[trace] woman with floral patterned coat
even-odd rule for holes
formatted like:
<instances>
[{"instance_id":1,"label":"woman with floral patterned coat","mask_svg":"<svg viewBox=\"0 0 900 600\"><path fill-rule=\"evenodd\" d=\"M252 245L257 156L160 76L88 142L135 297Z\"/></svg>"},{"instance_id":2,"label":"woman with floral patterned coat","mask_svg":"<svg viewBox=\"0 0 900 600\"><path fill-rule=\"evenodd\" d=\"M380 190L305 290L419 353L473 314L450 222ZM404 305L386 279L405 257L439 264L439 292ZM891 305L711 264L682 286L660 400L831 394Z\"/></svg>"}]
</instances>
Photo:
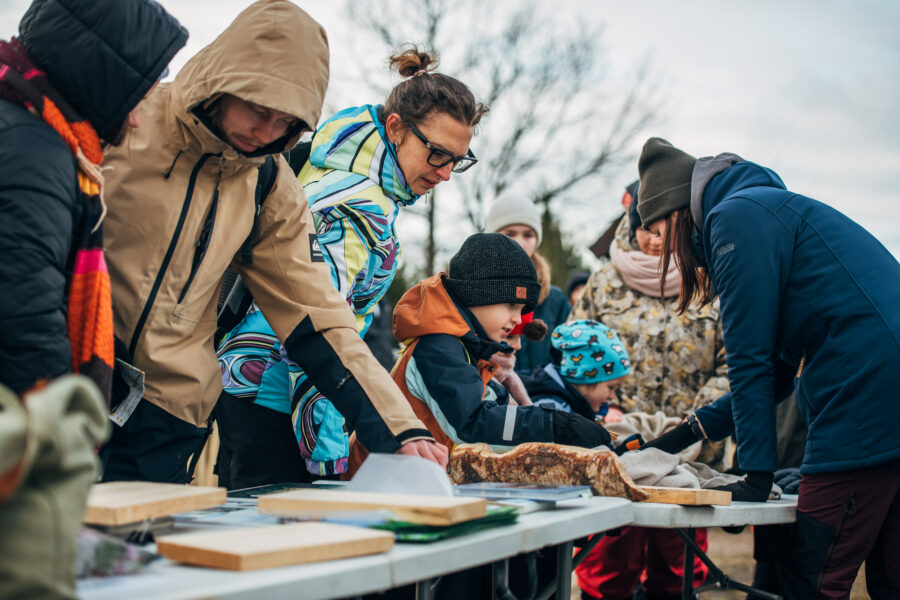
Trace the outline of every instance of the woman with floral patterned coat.
<instances>
[{"instance_id":1,"label":"woman with floral patterned coat","mask_svg":"<svg viewBox=\"0 0 900 600\"><path fill-rule=\"evenodd\" d=\"M678 315L677 311L680 274L672 263L666 277L665 297L661 299L658 269L662 248L659 240L642 229L634 200L620 224L610 248L610 262L592 274L580 300L573 309L571 319L595 319L616 331L626 346L631 358L632 374L619 388L619 402L624 412L664 413L668 416L682 416L715 400L729 390L718 303ZM612 599L630 597L638 581L642 581L649 597L680 597L684 543L670 530L629 527L623 529L621 536L604 539L577 568L576 573L585 598ZM719 466L721 448L707 445L698 460ZM699 560L695 560L695 584L703 581L708 570ZM697 529L697 541L706 550L706 530ZM637 198L636 181L626 194Z\"/></svg>"},{"instance_id":2,"label":"woman with floral patterned coat","mask_svg":"<svg viewBox=\"0 0 900 600\"><path fill-rule=\"evenodd\" d=\"M596 319L619 333L628 348L634 370L632 377L620 388L620 404L625 412L664 412L668 416L682 416L715 400L729 389L718 303L678 315L676 311L680 277L673 263L666 278L666 297L661 302L657 271L661 249L659 241L640 228L640 222L632 203L629 212L620 224L610 249L611 261L591 275L581 299L573 308L571 319Z\"/></svg>"},{"instance_id":3,"label":"woman with floral patterned coat","mask_svg":"<svg viewBox=\"0 0 900 600\"><path fill-rule=\"evenodd\" d=\"M463 83L445 75L430 72L437 64L433 57L413 47L391 57L391 66L406 78L393 89L384 105L367 105L341 110L320 126L313 138L310 157L299 174L318 232L310 242L314 254L331 267L333 283L354 311L361 337L369 329L377 303L386 293L397 270L400 248L394 225L400 207L411 205L421 196L456 172L463 172L477 161L468 147L476 125L486 110ZM218 468L220 482L231 489L287 481L308 481L310 473L321 477L345 472L349 447L343 415L318 391L301 368L288 359L261 312L253 305L244 320L227 335L218 351L224 391L216 408L221 440Z\"/></svg>"}]
</instances>

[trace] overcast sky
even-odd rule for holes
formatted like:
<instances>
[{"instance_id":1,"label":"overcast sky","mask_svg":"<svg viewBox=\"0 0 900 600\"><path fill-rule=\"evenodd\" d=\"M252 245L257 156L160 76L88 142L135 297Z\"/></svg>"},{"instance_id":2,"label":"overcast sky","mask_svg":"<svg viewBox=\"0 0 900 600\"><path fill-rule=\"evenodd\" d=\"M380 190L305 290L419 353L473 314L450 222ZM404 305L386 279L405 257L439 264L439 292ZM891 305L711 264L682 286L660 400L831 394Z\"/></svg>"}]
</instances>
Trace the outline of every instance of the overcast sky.
<instances>
[{"instance_id":1,"label":"overcast sky","mask_svg":"<svg viewBox=\"0 0 900 600\"><path fill-rule=\"evenodd\" d=\"M667 99L663 122L643 136L659 135L697 157L730 151L776 170L790 189L826 202L860 222L900 258L900 2L893 0L756 0L752 2L723 2L719 0L596 1L554 0L554 10L604 22L608 61L623 73L649 58ZM238 0L163 0L162 4L190 30L190 41L171 64L173 74L200 48L211 41L249 3ZM332 52L332 82L353 71L342 67L351 59L344 15L345 0L301 1L297 3L327 28ZM613 173L597 193L602 200L595 216L599 223L613 215L623 187L636 177L636 163ZM29 3L24 0L0 0L0 39L15 34L17 21ZM576 229L573 235L584 244L590 241L596 232ZM631 150L638 154L642 140Z\"/></svg>"}]
</instances>

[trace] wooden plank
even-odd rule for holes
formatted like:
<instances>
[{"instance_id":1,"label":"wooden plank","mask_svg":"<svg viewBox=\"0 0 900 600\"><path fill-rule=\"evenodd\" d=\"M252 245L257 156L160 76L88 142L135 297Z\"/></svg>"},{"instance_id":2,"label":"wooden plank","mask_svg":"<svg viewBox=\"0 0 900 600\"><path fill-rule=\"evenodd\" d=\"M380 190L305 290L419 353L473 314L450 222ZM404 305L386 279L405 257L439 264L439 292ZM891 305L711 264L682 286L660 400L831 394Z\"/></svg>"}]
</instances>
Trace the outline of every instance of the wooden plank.
<instances>
[{"instance_id":1,"label":"wooden plank","mask_svg":"<svg viewBox=\"0 0 900 600\"><path fill-rule=\"evenodd\" d=\"M394 543L394 535L389 532L325 523L308 522L292 524L216 531L203 531L157 538L156 548L158 553L174 561L193 565L232 570L247 570L316 562L381 553L390 550Z\"/></svg>"},{"instance_id":2,"label":"wooden plank","mask_svg":"<svg viewBox=\"0 0 900 600\"><path fill-rule=\"evenodd\" d=\"M731 493L726 491L707 489L675 488L667 487L637 486L641 490L650 496L643 502L649 502L698 506L705 505L712 505L731 506Z\"/></svg>"},{"instance_id":3,"label":"wooden plank","mask_svg":"<svg viewBox=\"0 0 900 600\"><path fill-rule=\"evenodd\" d=\"M399 519L413 523L431 525L450 525L486 516L486 499L474 498L411 495L331 490L302 489L267 495L260 497L258 504L260 512L285 514L290 512L315 511L360 511L386 509Z\"/></svg>"},{"instance_id":4,"label":"wooden plank","mask_svg":"<svg viewBox=\"0 0 900 600\"><path fill-rule=\"evenodd\" d=\"M173 484L131 481L102 483L93 485L90 492L84 522L90 524L113 526L141 522L148 519L217 506L226 503L226 488L204 487Z\"/></svg>"}]
</instances>

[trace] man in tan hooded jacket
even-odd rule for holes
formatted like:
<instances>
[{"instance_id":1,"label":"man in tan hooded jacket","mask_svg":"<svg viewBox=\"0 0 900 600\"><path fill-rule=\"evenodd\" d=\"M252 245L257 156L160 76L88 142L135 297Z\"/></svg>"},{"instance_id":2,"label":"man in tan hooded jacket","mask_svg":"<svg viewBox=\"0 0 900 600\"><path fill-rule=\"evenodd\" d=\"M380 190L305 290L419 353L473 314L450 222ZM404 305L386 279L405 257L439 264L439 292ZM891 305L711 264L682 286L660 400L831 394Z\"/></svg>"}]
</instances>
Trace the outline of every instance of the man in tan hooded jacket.
<instances>
[{"instance_id":1,"label":"man in tan hooded jacket","mask_svg":"<svg viewBox=\"0 0 900 600\"><path fill-rule=\"evenodd\" d=\"M260 0L241 13L216 40L192 57L171 84L163 84L143 103L142 128L132 131L121 146L108 153L106 244L112 284L116 335L145 376L144 396L133 408L126 402L116 410L117 427L103 451L105 480L130 479L183 482L190 478L186 463L204 444L210 415L221 390L221 376L213 348L217 299L226 268L237 269L293 361L299 363L334 403L368 449L415 454L446 464L446 453L433 439L358 335L351 309L332 285L330 270L314 246L315 231L302 188L279 153L295 144L303 131L316 126L328 81L328 48L324 29L299 8L286 0ZM236 258L254 223L254 195L260 164L275 153L279 172L261 207L250 265Z\"/></svg>"}]
</instances>

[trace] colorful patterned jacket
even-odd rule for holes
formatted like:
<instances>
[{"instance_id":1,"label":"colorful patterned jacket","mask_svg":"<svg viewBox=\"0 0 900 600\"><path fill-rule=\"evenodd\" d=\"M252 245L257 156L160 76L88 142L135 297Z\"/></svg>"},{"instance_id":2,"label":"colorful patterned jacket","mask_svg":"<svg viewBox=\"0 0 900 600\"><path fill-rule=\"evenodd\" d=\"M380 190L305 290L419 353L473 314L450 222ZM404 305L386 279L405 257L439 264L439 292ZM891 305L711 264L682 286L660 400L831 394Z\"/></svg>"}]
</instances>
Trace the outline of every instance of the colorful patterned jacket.
<instances>
[{"instance_id":1,"label":"colorful patterned jacket","mask_svg":"<svg viewBox=\"0 0 900 600\"><path fill-rule=\"evenodd\" d=\"M322 255L331 268L332 282L353 309L360 335L364 336L371 323L375 306L388 290L396 271L400 248L394 227L399 207L413 204L417 199L406 183L377 114L379 106L367 105L346 109L334 115L319 128L313 139L310 158L298 177L308 197ZM302 369L287 358L281 345L257 307L253 306L246 317L226 338L218 352L224 388L229 393L292 416L296 438L310 471L320 475L345 472L349 447L343 417L313 385Z\"/></svg>"}]
</instances>

